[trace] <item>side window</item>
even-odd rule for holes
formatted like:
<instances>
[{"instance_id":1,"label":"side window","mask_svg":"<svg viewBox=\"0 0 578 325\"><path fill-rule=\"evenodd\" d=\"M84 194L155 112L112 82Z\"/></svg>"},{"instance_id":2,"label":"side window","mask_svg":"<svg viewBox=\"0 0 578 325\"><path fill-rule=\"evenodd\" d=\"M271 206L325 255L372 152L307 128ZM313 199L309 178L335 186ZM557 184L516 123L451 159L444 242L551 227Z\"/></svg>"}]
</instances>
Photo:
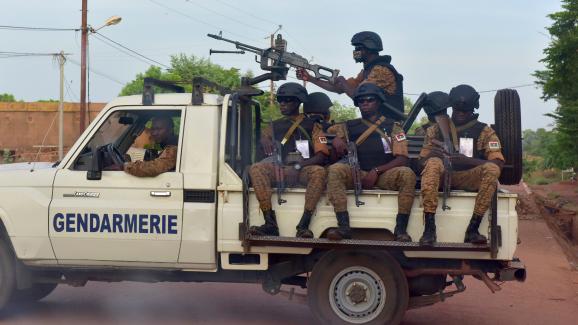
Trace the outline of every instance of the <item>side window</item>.
<instances>
[{"instance_id":1,"label":"side window","mask_svg":"<svg viewBox=\"0 0 578 325\"><path fill-rule=\"evenodd\" d=\"M152 160L158 157L160 151L167 145L178 145L181 110L162 110L154 111L148 110L144 111L126 110L111 113L83 149L73 164L72 170L88 170L94 153L99 152L102 162L102 168L106 169L113 165L119 165L125 162L144 160Z\"/></svg>"}]
</instances>

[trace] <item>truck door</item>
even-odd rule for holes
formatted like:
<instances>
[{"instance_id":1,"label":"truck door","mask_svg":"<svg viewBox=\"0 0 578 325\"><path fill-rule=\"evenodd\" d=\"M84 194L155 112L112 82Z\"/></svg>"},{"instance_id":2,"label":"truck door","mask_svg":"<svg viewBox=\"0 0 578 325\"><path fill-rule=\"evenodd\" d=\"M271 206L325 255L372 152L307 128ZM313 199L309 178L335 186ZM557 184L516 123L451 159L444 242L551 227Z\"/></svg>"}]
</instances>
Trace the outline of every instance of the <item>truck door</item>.
<instances>
[{"instance_id":1,"label":"truck door","mask_svg":"<svg viewBox=\"0 0 578 325\"><path fill-rule=\"evenodd\" d=\"M184 115L184 107L172 107L160 110L158 106L148 109L138 106L138 110L124 107L109 112L93 129L74 154L57 173L54 181L53 196L49 211L49 234L59 264L74 264L80 261L91 261L96 265L114 265L121 261L123 265L134 263L177 263L181 237L183 202L183 177L179 169L182 127L179 122ZM139 148L139 142L145 143L145 147L155 145L143 138L153 118L168 116L174 123L173 131L178 139L177 162L174 169L153 177L135 177L121 170L111 170L119 167L118 158L127 160L127 153L132 155L131 161L139 160L155 152L151 149ZM99 161L103 169L100 177L89 177L88 169L94 167L93 160L96 152L102 152Z\"/></svg>"}]
</instances>

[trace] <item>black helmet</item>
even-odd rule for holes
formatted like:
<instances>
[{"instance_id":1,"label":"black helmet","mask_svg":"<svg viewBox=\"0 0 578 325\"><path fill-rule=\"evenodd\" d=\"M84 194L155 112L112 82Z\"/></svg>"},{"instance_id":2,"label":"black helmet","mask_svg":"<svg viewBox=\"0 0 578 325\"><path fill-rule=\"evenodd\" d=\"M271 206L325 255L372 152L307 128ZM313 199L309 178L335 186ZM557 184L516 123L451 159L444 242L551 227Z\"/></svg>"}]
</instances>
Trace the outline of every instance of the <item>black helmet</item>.
<instances>
[{"instance_id":1,"label":"black helmet","mask_svg":"<svg viewBox=\"0 0 578 325\"><path fill-rule=\"evenodd\" d=\"M304 114L314 113L325 114L329 114L329 109L333 104L329 97L325 93L319 92L315 92L308 95L307 100L304 104L303 109Z\"/></svg>"},{"instance_id":2,"label":"black helmet","mask_svg":"<svg viewBox=\"0 0 578 325\"><path fill-rule=\"evenodd\" d=\"M379 35L373 32L369 31L364 31L355 34L351 40L351 44L354 46L360 45L363 46L369 50L378 52L383 50L382 41Z\"/></svg>"},{"instance_id":3,"label":"black helmet","mask_svg":"<svg viewBox=\"0 0 578 325\"><path fill-rule=\"evenodd\" d=\"M450 104L454 109L467 111L472 110L479 108L479 101L480 95L473 87L469 85L461 84L451 89L449 96Z\"/></svg>"},{"instance_id":4,"label":"black helmet","mask_svg":"<svg viewBox=\"0 0 578 325\"><path fill-rule=\"evenodd\" d=\"M358 106L357 99L359 97L372 95L378 97L381 102L382 103L386 101L386 99L383 90L375 84L366 82L366 83L361 84L355 91L353 98L354 102L355 105Z\"/></svg>"},{"instance_id":5,"label":"black helmet","mask_svg":"<svg viewBox=\"0 0 578 325\"><path fill-rule=\"evenodd\" d=\"M308 94L306 88L299 84L294 82L290 82L282 85L278 88L277 93L277 97L295 97L299 99L304 104L307 100L307 96Z\"/></svg>"},{"instance_id":6,"label":"black helmet","mask_svg":"<svg viewBox=\"0 0 578 325\"><path fill-rule=\"evenodd\" d=\"M428 94L424 104L424 110L428 116L433 116L437 113L445 111L450 106L449 97L447 93L440 91L435 91Z\"/></svg>"}]
</instances>

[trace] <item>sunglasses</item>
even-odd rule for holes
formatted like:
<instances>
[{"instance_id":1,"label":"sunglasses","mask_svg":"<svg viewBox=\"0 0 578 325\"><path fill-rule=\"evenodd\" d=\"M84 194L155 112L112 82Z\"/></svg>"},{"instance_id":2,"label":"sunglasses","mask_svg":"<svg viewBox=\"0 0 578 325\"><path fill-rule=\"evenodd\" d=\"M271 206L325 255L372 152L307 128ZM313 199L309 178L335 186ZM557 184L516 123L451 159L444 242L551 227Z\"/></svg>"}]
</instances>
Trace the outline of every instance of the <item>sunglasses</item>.
<instances>
[{"instance_id":1,"label":"sunglasses","mask_svg":"<svg viewBox=\"0 0 578 325\"><path fill-rule=\"evenodd\" d=\"M372 103L377 101L377 98L372 96L369 96L365 97L360 97L356 99L356 100L358 104L368 103Z\"/></svg>"},{"instance_id":2,"label":"sunglasses","mask_svg":"<svg viewBox=\"0 0 578 325\"><path fill-rule=\"evenodd\" d=\"M277 102L280 103L284 103L282 102L289 103L298 101L298 99L294 97L277 97Z\"/></svg>"}]
</instances>

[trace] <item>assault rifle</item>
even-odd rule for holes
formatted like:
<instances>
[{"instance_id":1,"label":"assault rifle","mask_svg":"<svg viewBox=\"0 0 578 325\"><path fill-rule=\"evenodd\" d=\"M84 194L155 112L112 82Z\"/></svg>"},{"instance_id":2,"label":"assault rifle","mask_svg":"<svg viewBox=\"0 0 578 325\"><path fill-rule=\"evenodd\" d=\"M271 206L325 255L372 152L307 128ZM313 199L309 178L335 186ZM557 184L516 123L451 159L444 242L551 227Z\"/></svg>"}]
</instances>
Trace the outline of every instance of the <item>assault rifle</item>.
<instances>
[{"instance_id":1,"label":"assault rifle","mask_svg":"<svg viewBox=\"0 0 578 325\"><path fill-rule=\"evenodd\" d=\"M443 138L443 143L439 143L439 141L435 141L436 144L441 145L444 152L443 157L444 172L443 177L443 195L442 208L445 212L445 210L449 210L452 208L447 205L447 200L450 195L451 187L451 181L452 165L450 157L454 154L454 149L450 135L450 119L448 115L444 114L439 114L435 116L435 119Z\"/></svg>"},{"instance_id":2,"label":"assault rifle","mask_svg":"<svg viewBox=\"0 0 578 325\"><path fill-rule=\"evenodd\" d=\"M316 79L325 80L333 84L339 74L339 69L333 69L323 66L315 64L310 64L307 59L293 52L286 52L287 43L280 34L277 35L274 46L270 48L264 49L256 47L236 41L224 38L220 35L211 34L207 34L208 37L234 44L237 50L252 52L256 54L256 61L260 63L261 69L268 71L282 71L282 79L284 79L288 70L287 65L298 68L302 68L313 72ZM211 53L220 53L217 51L211 50ZM269 64L270 59L273 63ZM261 57L257 60L257 56Z\"/></svg>"},{"instance_id":3,"label":"assault rifle","mask_svg":"<svg viewBox=\"0 0 578 325\"><path fill-rule=\"evenodd\" d=\"M355 202L356 206L358 207L365 204L364 202L359 200L359 196L361 195L362 191L362 187L360 167L358 159L357 151L357 147L354 141L348 141L347 144L348 153L347 157L348 159L348 163L351 169L352 176L354 188Z\"/></svg>"},{"instance_id":4,"label":"assault rifle","mask_svg":"<svg viewBox=\"0 0 578 325\"><path fill-rule=\"evenodd\" d=\"M283 167L282 150L282 146L280 142L276 140L275 135L274 124L271 119L269 123L271 130L272 136L272 140L274 145L273 150L273 155L274 159L273 164L275 176L276 184L277 201L279 205L288 202L282 198L282 194L286 189L285 183Z\"/></svg>"}]
</instances>

